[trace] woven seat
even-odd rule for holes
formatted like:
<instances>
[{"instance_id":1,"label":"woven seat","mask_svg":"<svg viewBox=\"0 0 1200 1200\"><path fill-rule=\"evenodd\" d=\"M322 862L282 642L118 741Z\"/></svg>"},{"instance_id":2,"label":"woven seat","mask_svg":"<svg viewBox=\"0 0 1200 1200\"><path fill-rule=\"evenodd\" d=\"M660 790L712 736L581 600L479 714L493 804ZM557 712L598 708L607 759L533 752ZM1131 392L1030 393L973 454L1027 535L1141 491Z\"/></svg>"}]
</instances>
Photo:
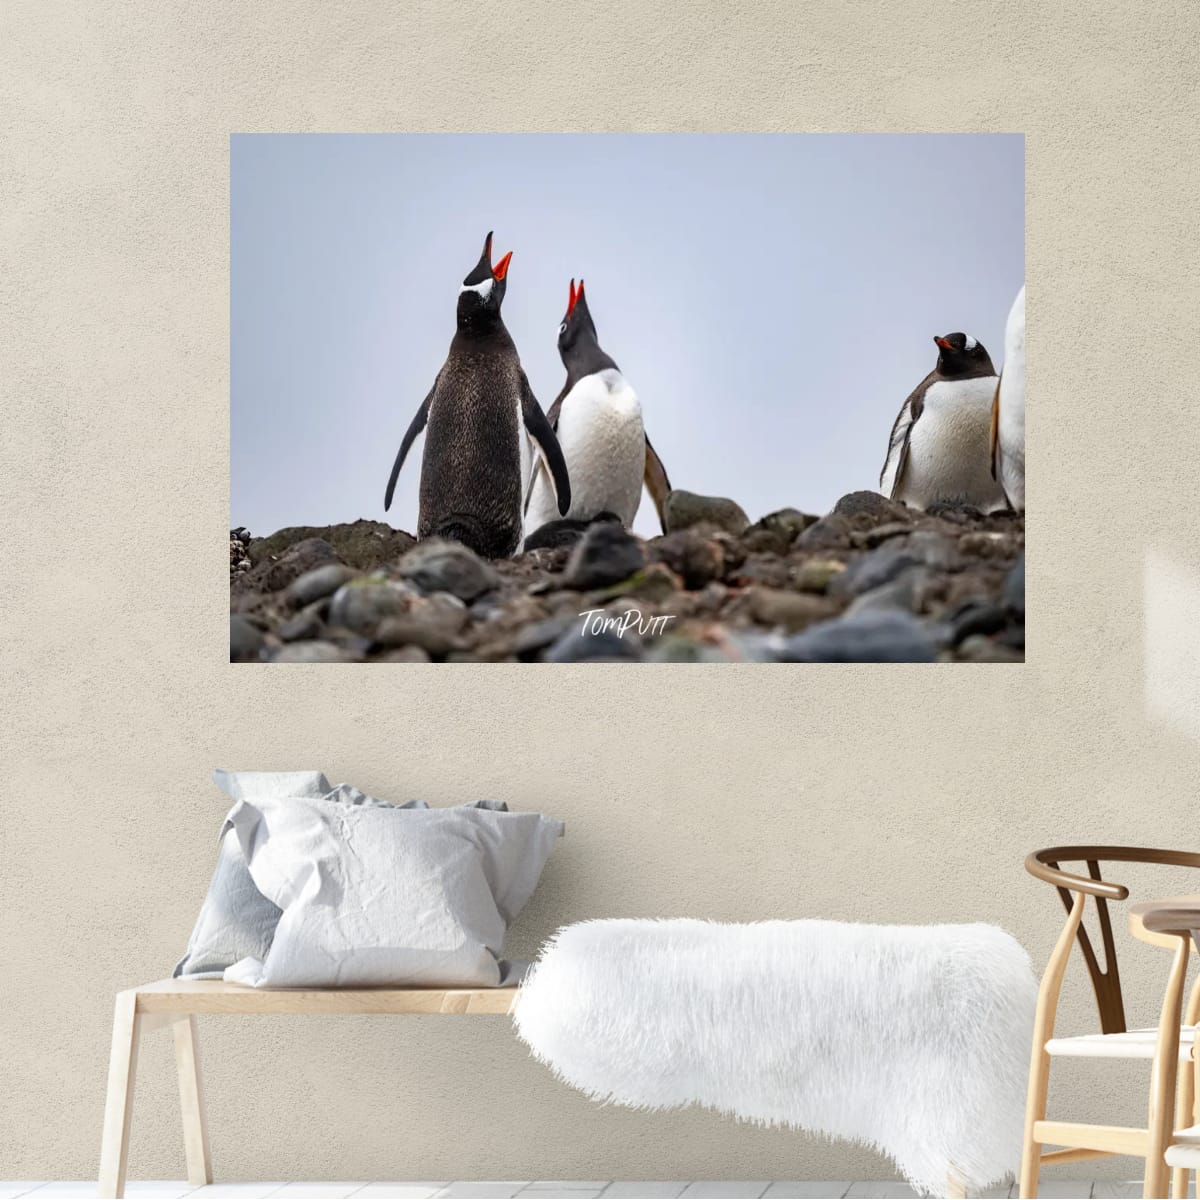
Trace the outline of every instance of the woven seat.
<instances>
[{"instance_id":1,"label":"woven seat","mask_svg":"<svg viewBox=\"0 0 1200 1200\"><path fill-rule=\"evenodd\" d=\"M1124 1059L1153 1059L1158 1031L1153 1027L1116 1033L1054 1038L1045 1043L1046 1053L1053 1057ZM1195 1027L1182 1026L1177 1058L1182 1062L1190 1058L1195 1035Z\"/></svg>"}]
</instances>

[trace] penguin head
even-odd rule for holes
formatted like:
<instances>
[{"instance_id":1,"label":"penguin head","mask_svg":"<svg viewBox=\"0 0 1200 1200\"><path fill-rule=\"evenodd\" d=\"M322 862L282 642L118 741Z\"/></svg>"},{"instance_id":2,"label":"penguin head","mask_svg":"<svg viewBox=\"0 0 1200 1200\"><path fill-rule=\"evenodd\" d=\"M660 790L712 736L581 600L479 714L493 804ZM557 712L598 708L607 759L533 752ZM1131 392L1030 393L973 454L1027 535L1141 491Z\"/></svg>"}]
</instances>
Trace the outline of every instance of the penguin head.
<instances>
[{"instance_id":1,"label":"penguin head","mask_svg":"<svg viewBox=\"0 0 1200 1200\"><path fill-rule=\"evenodd\" d=\"M489 232L486 237L482 253L478 263L464 279L458 298L457 315L460 326L479 324L498 319L506 287L506 277L512 254L510 250L494 267L491 262L493 233Z\"/></svg>"},{"instance_id":2,"label":"penguin head","mask_svg":"<svg viewBox=\"0 0 1200 1200\"><path fill-rule=\"evenodd\" d=\"M966 376L995 374L992 362L984 346L971 336L961 332L954 332L933 338L939 350L937 369L939 374L949 378Z\"/></svg>"},{"instance_id":3,"label":"penguin head","mask_svg":"<svg viewBox=\"0 0 1200 1200\"><path fill-rule=\"evenodd\" d=\"M595 339L596 331L588 306L584 290L584 282L581 278L577 287L573 278L569 286L569 299L566 313L559 327L557 344L561 355L565 356L582 338Z\"/></svg>"}]
</instances>

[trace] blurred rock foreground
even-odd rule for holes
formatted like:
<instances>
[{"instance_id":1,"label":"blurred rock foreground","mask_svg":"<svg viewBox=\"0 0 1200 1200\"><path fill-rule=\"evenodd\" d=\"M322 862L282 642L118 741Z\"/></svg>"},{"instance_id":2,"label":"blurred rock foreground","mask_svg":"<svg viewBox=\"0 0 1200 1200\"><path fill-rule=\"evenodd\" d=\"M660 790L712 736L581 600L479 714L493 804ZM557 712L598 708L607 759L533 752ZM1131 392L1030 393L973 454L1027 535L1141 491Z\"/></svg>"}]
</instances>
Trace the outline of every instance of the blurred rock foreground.
<instances>
[{"instance_id":1,"label":"blurred rock foreground","mask_svg":"<svg viewBox=\"0 0 1200 1200\"><path fill-rule=\"evenodd\" d=\"M543 531L547 547L488 562L456 542L416 542L412 535L376 521L284 529L260 539L239 528L230 533L230 656L236 662L624 661L655 662L1021 662L1024 658L1024 516L953 508L919 513L873 492L850 493L821 518L787 508L752 523L732 500L677 491L667 498L667 534L643 540L610 521Z\"/></svg>"}]
</instances>

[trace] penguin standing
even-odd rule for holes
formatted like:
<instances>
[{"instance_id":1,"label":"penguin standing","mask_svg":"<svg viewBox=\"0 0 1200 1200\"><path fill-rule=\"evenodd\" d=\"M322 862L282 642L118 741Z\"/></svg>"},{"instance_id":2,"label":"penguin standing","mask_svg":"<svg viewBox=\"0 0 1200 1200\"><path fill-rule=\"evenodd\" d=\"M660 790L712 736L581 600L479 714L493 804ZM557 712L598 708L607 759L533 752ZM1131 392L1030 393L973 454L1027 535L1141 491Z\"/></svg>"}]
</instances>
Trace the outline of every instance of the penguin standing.
<instances>
[{"instance_id":1,"label":"penguin standing","mask_svg":"<svg viewBox=\"0 0 1200 1200\"><path fill-rule=\"evenodd\" d=\"M492 233L488 233L479 263L464 280L457 300L457 327L446 361L404 436L387 485L384 510L390 508L398 475L415 437L428 425L421 470L418 538L442 537L459 541L486 557L504 557L515 551L521 536L523 487L529 471L529 447L524 430L537 440L552 477L558 509L565 514L571 502L571 489L563 456L556 438L529 385L514 344L500 315L511 251L493 267L491 263Z\"/></svg>"},{"instance_id":2,"label":"penguin standing","mask_svg":"<svg viewBox=\"0 0 1200 1200\"><path fill-rule=\"evenodd\" d=\"M905 401L892 428L887 455L880 479L881 490L892 498L922 510L936 503L972 506L986 512L1005 507L1005 497L990 471L989 443L991 410L997 383L996 373L986 349L970 335L959 332L933 338L939 349L938 364Z\"/></svg>"},{"instance_id":3,"label":"penguin standing","mask_svg":"<svg viewBox=\"0 0 1200 1200\"><path fill-rule=\"evenodd\" d=\"M558 349L567 373L565 384L547 414L565 458L572 486L570 507L564 513L568 521L586 523L604 514L615 516L627 528L632 525L639 506L643 484L649 489L665 532L664 505L670 485L665 469L645 434L640 400L611 357L600 348L581 279L577 288L570 280L568 310L559 328ZM526 501L526 547L538 530L556 520L560 512L544 463L536 466Z\"/></svg>"},{"instance_id":4,"label":"penguin standing","mask_svg":"<svg viewBox=\"0 0 1200 1200\"><path fill-rule=\"evenodd\" d=\"M1005 360L995 395L992 418L992 474L1001 486L1010 505L1019 512L1025 509L1025 393L1026 373L1025 350L1025 286L1017 295L1007 320L1005 340Z\"/></svg>"}]
</instances>

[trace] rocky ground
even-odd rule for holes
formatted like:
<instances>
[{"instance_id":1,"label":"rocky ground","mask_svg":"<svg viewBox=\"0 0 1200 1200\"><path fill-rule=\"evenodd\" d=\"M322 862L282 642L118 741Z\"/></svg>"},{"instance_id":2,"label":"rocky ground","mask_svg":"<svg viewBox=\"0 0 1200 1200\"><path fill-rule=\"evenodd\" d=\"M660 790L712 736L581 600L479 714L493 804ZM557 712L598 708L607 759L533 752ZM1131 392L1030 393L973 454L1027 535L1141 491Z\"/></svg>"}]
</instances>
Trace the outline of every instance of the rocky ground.
<instances>
[{"instance_id":1,"label":"rocky ground","mask_svg":"<svg viewBox=\"0 0 1200 1200\"><path fill-rule=\"evenodd\" d=\"M668 499L668 533L645 541L606 521L561 533L564 544L489 562L454 542L423 542L379 522L286 529L260 539L241 529L230 532L231 660L276 662L585 661L715 662L920 661L1020 662L1024 657L1024 517L962 509L916 512L872 492L852 492L822 518L786 508L751 525L736 503L675 491Z\"/></svg>"}]
</instances>

